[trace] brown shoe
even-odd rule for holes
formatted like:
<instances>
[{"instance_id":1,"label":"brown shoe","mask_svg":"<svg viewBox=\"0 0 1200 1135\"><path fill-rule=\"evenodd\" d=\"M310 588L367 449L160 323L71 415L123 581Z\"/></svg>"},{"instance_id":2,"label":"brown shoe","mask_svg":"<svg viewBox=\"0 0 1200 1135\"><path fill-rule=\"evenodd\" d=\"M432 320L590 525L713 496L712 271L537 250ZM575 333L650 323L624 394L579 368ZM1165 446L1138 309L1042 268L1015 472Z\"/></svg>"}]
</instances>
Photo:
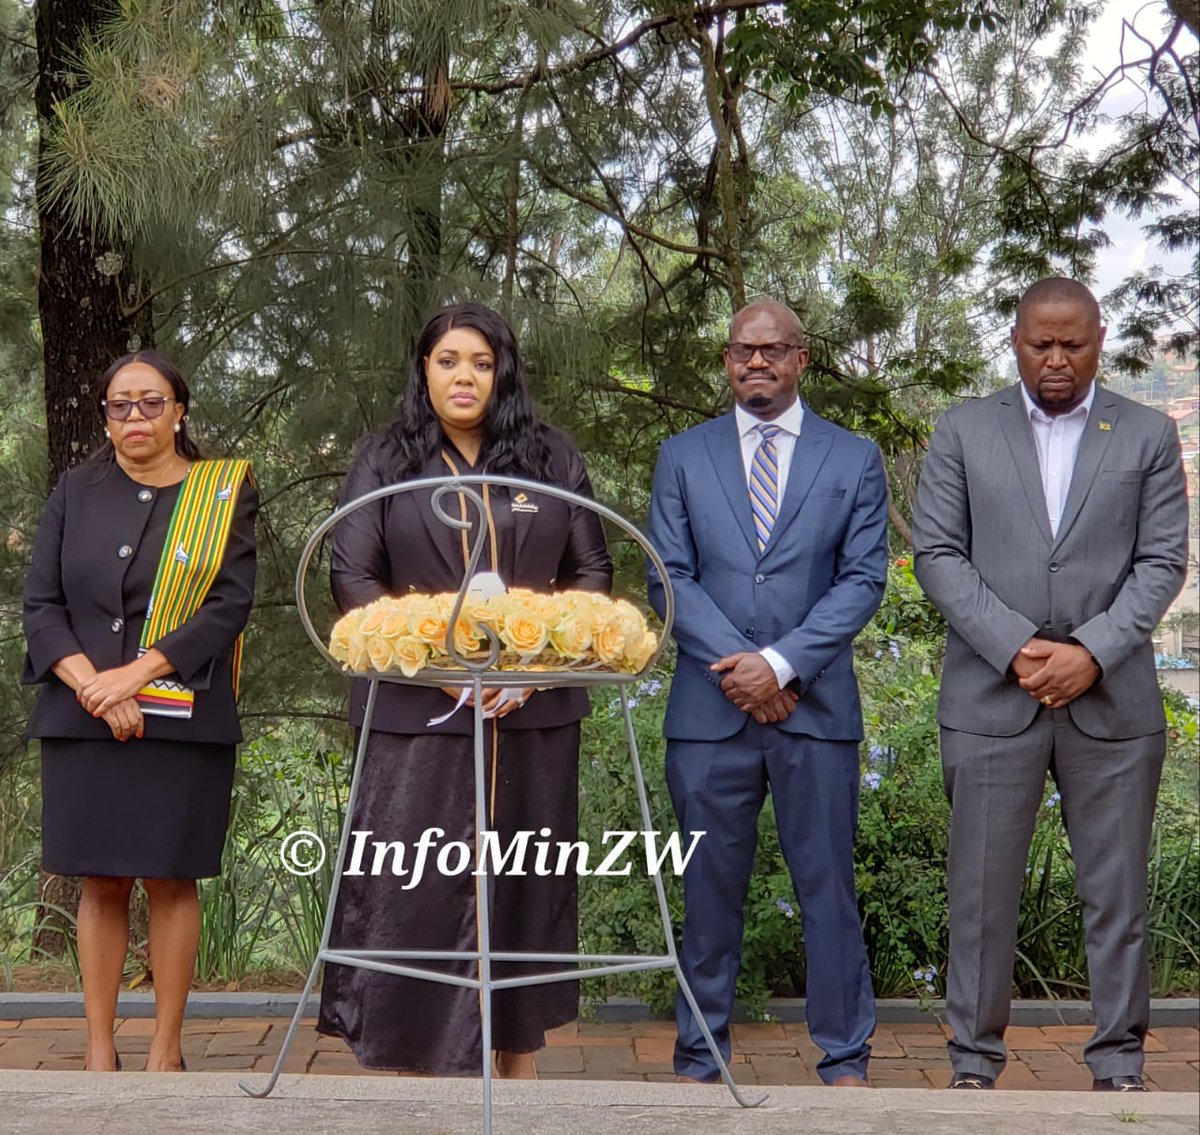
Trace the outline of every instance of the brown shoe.
<instances>
[{"instance_id":1,"label":"brown shoe","mask_svg":"<svg viewBox=\"0 0 1200 1135\"><path fill-rule=\"evenodd\" d=\"M871 1088L872 1086L866 1078L856 1075L844 1075L834 1079L831 1083L831 1086L836 1087L863 1088Z\"/></svg>"}]
</instances>

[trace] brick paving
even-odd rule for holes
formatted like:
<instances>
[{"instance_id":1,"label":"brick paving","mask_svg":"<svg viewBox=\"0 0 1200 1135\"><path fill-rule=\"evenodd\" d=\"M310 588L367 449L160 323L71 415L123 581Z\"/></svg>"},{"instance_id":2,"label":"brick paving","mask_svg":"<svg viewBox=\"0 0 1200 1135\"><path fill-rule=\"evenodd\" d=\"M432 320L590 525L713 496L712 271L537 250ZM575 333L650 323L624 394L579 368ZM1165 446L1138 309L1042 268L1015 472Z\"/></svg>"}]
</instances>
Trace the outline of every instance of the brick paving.
<instances>
[{"instance_id":1,"label":"brick paving","mask_svg":"<svg viewBox=\"0 0 1200 1135\"><path fill-rule=\"evenodd\" d=\"M549 1034L547 1047L536 1058L542 1079L673 1081L671 1058L674 1033L672 1021L647 1021L627 1024L572 1023ZM1082 1062L1082 1047L1092 1030L1088 1026L1010 1027L1010 1062L998 1086L1009 1089L1090 1090L1092 1077ZM289 1021L278 1018L193 1019L184 1025L184 1053L191 1071L267 1072L272 1068ZM815 1067L821 1055L803 1025L778 1023L735 1024L732 1072L739 1083L766 1085L818 1085ZM872 1043L871 1078L877 1087L945 1087L950 1073L943 1028L935 1023L880 1025ZM76 1018L0 1020L0 1069L82 1070L84 1022ZM1173 1027L1154 1030L1147 1037L1145 1076L1151 1086L1162 1091L1200 1091L1200 1029ZM312 1019L303 1021L290 1049L284 1072L389 1075L360 1069L342 1041L316 1035ZM154 1023L149 1019L120 1019L115 1036L125 1070L142 1070Z\"/></svg>"}]
</instances>

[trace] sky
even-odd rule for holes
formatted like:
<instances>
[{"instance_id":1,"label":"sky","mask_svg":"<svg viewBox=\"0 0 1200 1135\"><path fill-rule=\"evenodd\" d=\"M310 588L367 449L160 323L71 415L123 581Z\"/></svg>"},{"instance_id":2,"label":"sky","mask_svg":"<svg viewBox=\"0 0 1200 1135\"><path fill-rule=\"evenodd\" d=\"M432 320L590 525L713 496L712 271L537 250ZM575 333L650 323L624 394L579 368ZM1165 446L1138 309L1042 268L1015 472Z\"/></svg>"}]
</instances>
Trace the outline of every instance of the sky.
<instances>
[{"instance_id":1,"label":"sky","mask_svg":"<svg viewBox=\"0 0 1200 1135\"><path fill-rule=\"evenodd\" d=\"M1150 218L1134 220L1113 211L1105 220L1104 227L1113 245L1099 253L1095 290L1102 295L1115 287L1130 273L1158 263L1170 274L1184 276L1193 271L1190 256L1185 253L1167 254L1146 240L1141 228ZM1162 0L1139 3L1135 0L1110 0L1091 33L1084 59L1085 69L1091 69L1097 79L1111 71L1121 61L1120 46L1123 20L1127 19L1143 34L1154 42L1160 42L1166 17ZM1112 89L1101 108L1115 119L1144 103L1147 92L1140 75L1138 81L1128 79ZM1116 125L1099 131L1088 139L1090 149L1100 150L1116 136ZM1126 35L1125 58L1129 60L1144 58L1148 50L1138 41ZM1180 55L1196 51L1196 40L1185 28L1175 45ZM1193 192L1181 200L1179 210L1200 208L1200 203Z\"/></svg>"}]
</instances>

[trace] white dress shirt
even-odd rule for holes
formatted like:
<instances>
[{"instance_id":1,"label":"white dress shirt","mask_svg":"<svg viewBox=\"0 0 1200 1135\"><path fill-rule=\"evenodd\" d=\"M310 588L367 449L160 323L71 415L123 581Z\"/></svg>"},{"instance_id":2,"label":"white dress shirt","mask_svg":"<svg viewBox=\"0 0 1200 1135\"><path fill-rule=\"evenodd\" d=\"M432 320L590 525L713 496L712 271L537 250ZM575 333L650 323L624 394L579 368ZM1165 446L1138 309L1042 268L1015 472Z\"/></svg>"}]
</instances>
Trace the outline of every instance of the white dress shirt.
<instances>
[{"instance_id":1,"label":"white dress shirt","mask_svg":"<svg viewBox=\"0 0 1200 1135\"><path fill-rule=\"evenodd\" d=\"M772 425L780 428L774 439L778 469L776 506L777 512L782 503L796 443L802 428L804 410L802 401L798 398L795 403L776 418L768 422L754 416L739 405L735 407L735 417L740 440L747 494L749 490L753 458L763 438L759 426ZM781 689L796 677L796 672L782 656L769 646L760 651L774 671Z\"/></svg>"},{"instance_id":2,"label":"white dress shirt","mask_svg":"<svg viewBox=\"0 0 1200 1135\"><path fill-rule=\"evenodd\" d=\"M1069 412L1050 416L1038 407L1022 383L1022 391L1032 429L1052 536L1056 536L1068 496L1076 459L1095 395L1095 382L1093 381L1084 400Z\"/></svg>"}]
</instances>

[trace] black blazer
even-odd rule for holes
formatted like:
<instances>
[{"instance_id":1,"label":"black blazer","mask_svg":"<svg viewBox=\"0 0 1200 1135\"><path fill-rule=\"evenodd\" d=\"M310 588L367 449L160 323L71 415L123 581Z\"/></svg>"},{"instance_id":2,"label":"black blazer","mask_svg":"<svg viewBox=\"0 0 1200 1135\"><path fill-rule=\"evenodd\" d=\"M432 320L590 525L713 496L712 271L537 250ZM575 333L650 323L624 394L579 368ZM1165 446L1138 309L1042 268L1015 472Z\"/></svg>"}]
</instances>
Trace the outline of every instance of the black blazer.
<instances>
[{"instance_id":1,"label":"black blazer","mask_svg":"<svg viewBox=\"0 0 1200 1135\"><path fill-rule=\"evenodd\" d=\"M156 568L162 547L161 540L142 546L155 490L131 480L115 462L77 466L61 477L48 500L38 530L24 590L24 622L27 650L22 682L45 685L28 724L27 737L111 739L108 724L91 716L76 702L74 692L52 673L53 664L72 654L84 653L99 671L126 664L136 659L145 618L144 604L132 608L124 601L123 582L133 560L149 556ZM256 552L254 528L259 493L246 481L240 490L224 561L204 602L190 620L155 643L196 693L193 716L185 720L146 715L145 737L233 744L243 739L232 690L231 651L249 616L255 588Z\"/></svg>"},{"instance_id":2,"label":"black blazer","mask_svg":"<svg viewBox=\"0 0 1200 1135\"><path fill-rule=\"evenodd\" d=\"M353 513L334 527L331 539L331 581L335 602L344 613L386 595L457 591L465 574L461 532L442 523L433 512L430 491L393 495ZM576 589L609 592L612 580L612 564L598 514L553 497L528 493L526 502L513 502L507 489L489 490L493 514L508 513L513 525L500 528L499 574L507 585L544 592ZM372 729L403 734L444 733L471 734L474 715L465 709L440 726L426 726L453 706L444 693L432 688L383 683L377 697ZM575 688L540 691L522 709L499 720L501 730L549 728L580 720L590 710L586 689ZM383 434L365 438L350 468L340 499L341 504L394 482L383 458ZM593 494L582 459L565 435L549 430L554 484L589 498ZM362 725L368 682L360 678L353 683L350 720L354 726ZM447 476L450 471L438 453L419 477ZM468 504L468 516L474 521L474 509ZM480 570L489 564L486 553Z\"/></svg>"}]
</instances>

